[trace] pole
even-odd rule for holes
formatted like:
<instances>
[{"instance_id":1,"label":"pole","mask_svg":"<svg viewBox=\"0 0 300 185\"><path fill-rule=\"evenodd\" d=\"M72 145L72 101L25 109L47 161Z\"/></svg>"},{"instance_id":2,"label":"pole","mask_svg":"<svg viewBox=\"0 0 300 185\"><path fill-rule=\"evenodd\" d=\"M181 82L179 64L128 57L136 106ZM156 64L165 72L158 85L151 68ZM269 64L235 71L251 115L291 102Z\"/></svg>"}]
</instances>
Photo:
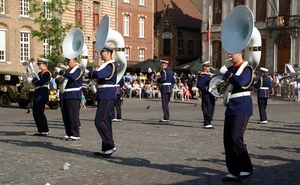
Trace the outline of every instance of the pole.
<instances>
[{"instance_id":1,"label":"pole","mask_svg":"<svg viewBox=\"0 0 300 185\"><path fill-rule=\"evenodd\" d=\"M211 28L212 16L212 10L210 5L208 8L208 20L209 32L211 32ZM211 33L209 34L208 45L208 60L211 61L212 64L212 56L211 45L211 41L210 37Z\"/></svg>"}]
</instances>

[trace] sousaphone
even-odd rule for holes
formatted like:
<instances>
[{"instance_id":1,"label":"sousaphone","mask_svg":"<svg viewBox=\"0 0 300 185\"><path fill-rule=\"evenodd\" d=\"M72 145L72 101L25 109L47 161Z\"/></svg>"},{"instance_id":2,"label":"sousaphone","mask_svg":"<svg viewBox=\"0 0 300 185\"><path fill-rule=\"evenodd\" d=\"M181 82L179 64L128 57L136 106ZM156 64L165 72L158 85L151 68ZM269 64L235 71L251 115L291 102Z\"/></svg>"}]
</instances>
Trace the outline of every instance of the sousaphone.
<instances>
[{"instance_id":1,"label":"sousaphone","mask_svg":"<svg viewBox=\"0 0 300 185\"><path fill-rule=\"evenodd\" d=\"M227 16L222 26L221 37L222 45L226 52L233 54L240 52L248 47L249 57L249 61L244 63L239 69L235 75L240 75L244 69L248 64L252 66L254 71L259 64L261 55L261 36L259 31L254 25L254 19L253 14L250 8L244 5L239 5L232 9ZM216 97L223 97L223 105L226 106L228 102L232 92L235 85L229 84L228 88L223 94L219 93ZM222 83L222 78L219 76L214 77L219 79L217 80L211 79L211 83L209 85L209 89L214 89Z\"/></svg>"},{"instance_id":2,"label":"sousaphone","mask_svg":"<svg viewBox=\"0 0 300 185\"><path fill-rule=\"evenodd\" d=\"M96 50L97 52L101 52L101 51L107 42L111 42L114 44L115 48L115 53L116 61L118 64L117 83L122 79L126 69L127 65L127 61L125 55L125 45L123 36L118 32L110 28L109 23L109 17L110 16L106 15L101 19L97 32L96 39ZM97 79L93 79L91 85L91 89L94 94L96 94L97 88ZM97 69L98 71L104 68L104 67L108 64L104 63Z\"/></svg>"},{"instance_id":3,"label":"sousaphone","mask_svg":"<svg viewBox=\"0 0 300 185\"><path fill-rule=\"evenodd\" d=\"M84 41L84 36L83 32L79 29L77 28L73 28L65 37L62 46L63 53L66 58L71 59L79 57L80 62L78 66L77 66L72 69L76 70L76 68L80 67L83 72L85 71L87 65L88 57L88 50L86 45ZM66 77L63 81L63 82L60 87L61 94L62 93L63 93L65 89L66 83L67 85L68 80Z\"/></svg>"}]
</instances>

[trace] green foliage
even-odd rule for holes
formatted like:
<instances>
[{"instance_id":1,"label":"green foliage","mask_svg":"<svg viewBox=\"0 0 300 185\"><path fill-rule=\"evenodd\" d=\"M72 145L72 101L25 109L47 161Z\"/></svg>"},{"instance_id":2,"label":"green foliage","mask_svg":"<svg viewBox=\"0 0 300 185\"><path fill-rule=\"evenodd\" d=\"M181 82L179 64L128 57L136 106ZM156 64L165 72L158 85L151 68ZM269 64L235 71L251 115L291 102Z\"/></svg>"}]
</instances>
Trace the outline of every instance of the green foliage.
<instances>
[{"instance_id":1,"label":"green foliage","mask_svg":"<svg viewBox=\"0 0 300 185\"><path fill-rule=\"evenodd\" d=\"M73 26L72 24L67 24L63 26L61 23L61 18L64 13L69 10L68 5L70 4L70 0L52 0L46 3L48 4L43 4L41 0L29 0L31 7L29 13L31 15L34 17L34 23L40 25L39 30L32 30L31 33L32 37L38 37L39 41L44 42L44 40L47 40L49 46L51 46L51 54L41 54L40 57L48 58L51 64L55 64L60 63L64 61L62 50L62 43L64 38L66 34ZM50 15L44 12L48 12L51 14L51 18L45 16Z\"/></svg>"}]
</instances>

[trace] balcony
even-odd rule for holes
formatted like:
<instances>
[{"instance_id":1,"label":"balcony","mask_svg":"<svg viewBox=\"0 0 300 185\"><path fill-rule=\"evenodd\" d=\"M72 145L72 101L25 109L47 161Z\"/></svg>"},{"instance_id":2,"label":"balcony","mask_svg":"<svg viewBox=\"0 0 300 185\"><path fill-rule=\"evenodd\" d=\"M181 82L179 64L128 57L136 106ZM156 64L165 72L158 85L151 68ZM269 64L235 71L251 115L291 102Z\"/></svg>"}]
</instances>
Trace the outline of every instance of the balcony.
<instances>
[{"instance_id":1,"label":"balcony","mask_svg":"<svg viewBox=\"0 0 300 185\"><path fill-rule=\"evenodd\" d=\"M300 26L300 15L284 16L280 16L280 15L276 17L268 17L266 21L267 29L278 29L283 28L281 29L295 28L299 28Z\"/></svg>"}]
</instances>

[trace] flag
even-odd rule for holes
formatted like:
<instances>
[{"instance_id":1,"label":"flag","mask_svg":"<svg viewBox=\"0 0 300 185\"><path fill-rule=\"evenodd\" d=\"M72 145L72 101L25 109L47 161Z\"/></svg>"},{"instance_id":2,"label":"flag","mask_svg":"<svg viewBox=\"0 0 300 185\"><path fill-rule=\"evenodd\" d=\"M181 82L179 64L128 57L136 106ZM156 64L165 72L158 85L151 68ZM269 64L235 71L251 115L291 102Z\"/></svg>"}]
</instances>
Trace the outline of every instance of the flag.
<instances>
[{"instance_id":1,"label":"flag","mask_svg":"<svg viewBox=\"0 0 300 185\"><path fill-rule=\"evenodd\" d=\"M210 14L212 14L211 10L211 6L209 6L208 15L207 25L207 29L206 42L209 42L210 41L211 33L211 21L212 17L211 19L212 15Z\"/></svg>"},{"instance_id":2,"label":"flag","mask_svg":"<svg viewBox=\"0 0 300 185\"><path fill-rule=\"evenodd\" d=\"M208 19L207 28L207 33L206 38L206 42L209 42L210 40L210 29L211 29L210 25L210 21Z\"/></svg>"}]
</instances>

